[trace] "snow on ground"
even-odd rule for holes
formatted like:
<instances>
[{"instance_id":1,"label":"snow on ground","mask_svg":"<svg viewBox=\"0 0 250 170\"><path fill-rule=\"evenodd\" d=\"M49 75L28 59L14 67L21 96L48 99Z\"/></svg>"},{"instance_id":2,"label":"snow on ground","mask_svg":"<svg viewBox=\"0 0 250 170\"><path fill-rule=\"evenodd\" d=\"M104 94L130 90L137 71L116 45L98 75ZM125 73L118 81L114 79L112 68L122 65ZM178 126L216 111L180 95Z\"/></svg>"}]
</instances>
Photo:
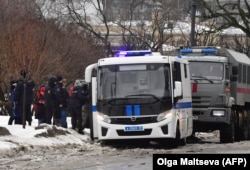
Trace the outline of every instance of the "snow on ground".
<instances>
[{"instance_id":1,"label":"snow on ground","mask_svg":"<svg viewBox=\"0 0 250 170\"><path fill-rule=\"evenodd\" d=\"M66 129L61 127L45 124L38 126L37 119L33 119L31 127L27 123L24 128L23 125L8 125L9 116L0 116L0 151L5 150L16 148L22 146L30 146L28 147L42 146L40 147L47 146L45 147L60 145L74 144L81 145L89 143L89 135L83 135L70 128L72 127L71 122L71 118L69 117L67 118L68 126ZM196 133L196 137L203 140L214 138L218 139L219 132L215 132L209 133ZM85 129L85 134L89 134L89 129Z\"/></svg>"},{"instance_id":2,"label":"snow on ground","mask_svg":"<svg viewBox=\"0 0 250 170\"><path fill-rule=\"evenodd\" d=\"M80 134L76 131L71 128L71 119L69 116L67 120L68 122L68 128L64 128L51 125L43 124L38 127L37 119L33 119L32 126L26 125L24 129L22 125L8 125L9 116L0 116L0 153L2 154L6 151L10 151L14 149L18 150L27 149L36 150L36 148L46 147L47 148L52 149L56 147L73 146L79 146L86 151L91 149L91 151L96 150L96 153L105 151L106 153L111 152L112 154L114 148L104 147L100 147L101 145L100 143L91 141L89 135L89 129L85 129L85 135ZM196 139L202 141L203 144L202 147L205 147L205 142L206 144L207 140L209 145L214 143L213 147L219 143L219 131L215 131L210 133L196 133ZM183 152L185 148L189 149L190 145L182 147L179 148L180 152ZM138 147L138 151L143 152L144 148ZM197 146L191 144L191 148L194 147L196 148ZM250 145L250 141L246 141L249 145ZM235 143L235 146L240 143ZM197 143L197 141L194 142Z\"/></svg>"},{"instance_id":3,"label":"snow on ground","mask_svg":"<svg viewBox=\"0 0 250 170\"><path fill-rule=\"evenodd\" d=\"M33 119L32 125L30 126L27 124L24 129L22 125L8 125L8 122L9 116L0 116L0 151L16 148L23 146L33 147L37 146L41 146L41 147L45 146L47 147L59 145L73 144L77 144L81 145L87 141L89 136L85 135L78 134L75 130L71 129L71 125L70 121L72 120L68 117L68 128L66 129L64 128L51 125L43 124L38 127L37 119Z\"/></svg>"},{"instance_id":4,"label":"snow on ground","mask_svg":"<svg viewBox=\"0 0 250 170\"><path fill-rule=\"evenodd\" d=\"M103 151L112 153L114 148L104 147L100 147L100 143L90 141L89 134L89 129L85 129L85 135L80 134L76 131L72 129L71 120L70 116L67 118L68 124L68 128L64 128L56 126L51 125L43 124L38 127L38 123L37 119L33 119L31 127L27 124L24 129L22 125L8 125L9 116L0 116L0 152L2 156L5 153L11 154L14 149L14 153L23 150L35 150L43 148L47 148L53 150L53 148L63 147L79 146L85 150L85 151L89 150L93 151L94 150L98 153ZM204 140L208 139L209 140L215 138L215 140L218 140L218 134L213 132L214 133L199 133L196 135L199 139ZM143 149L139 147L138 150L143 153Z\"/></svg>"},{"instance_id":5,"label":"snow on ground","mask_svg":"<svg viewBox=\"0 0 250 170\"><path fill-rule=\"evenodd\" d=\"M68 125L67 129L60 127L51 125L43 124L38 127L38 120L33 118L32 125L30 126L27 124L24 129L22 125L8 125L9 116L0 116L0 152L10 150L15 148L17 149L24 148L47 147L55 147L59 145L61 146L72 145L77 145L82 146L86 148L93 148L93 142L90 142L89 135L89 129L85 129L85 135L80 134L76 131L72 129L71 120L70 116L67 119ZM218 133L215 132L211 133L199 133L196 135L199 139L204 140L213 138L218 139Z\"/></svg>"},{"instance_id":6,"label":"snow on ground","mask_svg":"<svg viewBox=\"0 0 250 170\"><path fill-rule=\"evenodd\" d=\"M6 125L10 116L0 116L0 169L19 170L31 170L35 169L44 170L55 170L59 169L63 170L76 169L84 169L88 170L103 169L107 170L122 169L128 169L139 170L152 169L152 154L171 154L175 153L179 154L210 153L221 153L225 154L238 153L250 153L250 141L246 141L224 144L219 144L219 132L215 131L210 133L197 133L196 136L199 141L189 143L185 146L181 146L177 148L169 148L162 145L145 145L136 140L131 146L130 143L117 148L116 145L107 146L102 145L98 142L91 142L89 138L89 129L84 130L86 135L80 134L71 128L71 120L69 116L68 121L68 127L67 129L60 127L44 124L38 128L37 123L37 119L33 121L31 126L26 125L24 129L22 125Z\"/></svg>"}]
</instances>

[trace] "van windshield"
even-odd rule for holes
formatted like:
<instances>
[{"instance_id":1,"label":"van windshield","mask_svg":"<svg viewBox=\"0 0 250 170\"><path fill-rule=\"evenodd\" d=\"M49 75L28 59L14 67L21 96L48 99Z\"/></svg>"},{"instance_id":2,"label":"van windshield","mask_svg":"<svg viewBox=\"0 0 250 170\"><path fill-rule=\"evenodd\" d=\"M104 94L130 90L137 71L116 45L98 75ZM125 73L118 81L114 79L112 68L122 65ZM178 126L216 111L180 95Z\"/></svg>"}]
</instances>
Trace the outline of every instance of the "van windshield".
<instances>
[{"instance_id":1,"label":"van windshield","mask_svg":"<svg viewBox=\"0 0 250 170\"><path fill-rule=\"evenodd\" d=\"M169 64L158 64L152 63L154 64L137 64L115 65L103 66L99 68L98 72L99 80L97 88L98 88L98 100L121 99L128 99L127 96L132 95L134 99L136 96L139 100L141 98L140 96L151 98L153 100L157 100L156 98L160 99L167 96L169 97L171 96L170 79L170 69Z\"/></svg>"}]
</instances>

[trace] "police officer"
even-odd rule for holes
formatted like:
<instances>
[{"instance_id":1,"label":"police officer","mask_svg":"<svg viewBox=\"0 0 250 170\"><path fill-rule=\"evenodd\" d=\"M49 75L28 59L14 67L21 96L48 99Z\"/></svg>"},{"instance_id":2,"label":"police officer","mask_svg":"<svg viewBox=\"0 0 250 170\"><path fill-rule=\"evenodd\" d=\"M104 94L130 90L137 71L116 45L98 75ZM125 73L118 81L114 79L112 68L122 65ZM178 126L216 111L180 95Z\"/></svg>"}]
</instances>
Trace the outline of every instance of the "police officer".
<instances>
[{"instance_id":1,"label":"police officer","mask_svg":"<svg viewBox=\"0 0 250 170\"><path fill-rule=\"evenodd\" d=\"M54 116L54 120L53 124L56 125L61 126L65 128L67 128L67 116L68 98L69 96L67 91L63 86L63 80L62 76L57 76L57 82L55 88L54 86L54 91L56 99L55 111Z\"/></svg>"},{"instance_id":2,"label":"police officer","mask_svg":"<svg viewBox=\"0 0 250 170\"><path fill-rule=\"evenodd\" d=\"M53 90L56 84L56 79L57 81L56 77L53 76L49 78L48 83L45 88L45 110L46 108L45 122L48 124L52 124L52 118L54 114L55 110L56 98L54 91L55 90Z\"/></svg>"},{"instance_id":3,"label":"police officer","mask_svg":"<svg viewBox=\"0 0 250 170\"><path fill-rule=\"evenodd\" d=\"M69 110L71 114L71 119L72 127L73 129L77 129L78 133L83 134L82 117L82 107L84 103L85 97L84 92L82 86L78 85L77 85L75 86L74 86L70 96L69 97Z\"/></svg>"}]
</instances>

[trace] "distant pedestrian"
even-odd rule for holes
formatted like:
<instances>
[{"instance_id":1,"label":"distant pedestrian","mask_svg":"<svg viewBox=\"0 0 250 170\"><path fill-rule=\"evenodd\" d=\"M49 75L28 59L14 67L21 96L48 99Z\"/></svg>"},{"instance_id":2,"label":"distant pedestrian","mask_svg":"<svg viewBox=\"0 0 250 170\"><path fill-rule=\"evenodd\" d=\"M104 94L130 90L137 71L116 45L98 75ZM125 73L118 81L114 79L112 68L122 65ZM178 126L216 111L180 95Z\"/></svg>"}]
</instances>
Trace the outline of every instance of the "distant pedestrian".
<instances>
[{"instance_id":1,"label":"distant pedestrian","mask_svg":"<svg viewBox=\"0 0 250 170\"><path fill-rule=\"evenodd\" d=\"M74 86L70 86L69 89L69 98L68 109L71 116L71 119L72 129L76 130L77 127L78 129L78 122L77 124L78 120L77 116L78 114L76 113L81 112L81 106L79 102L76 93L77 95L77 91L75 90L74 92Z\"/></svg>"},{"instance_id":2,"label":"distant pedestrian","mask_svg":"<svg viewBox=\"0 0 250 170\"><path fill-rule=\"evenodd\" d=\"M67 123L68 109L68 105L69 95L67 90L64 86L62 89L63 95L63 107L61 108L60 121L62 127L66 128L68 127Z\"/></svg>"},{"instance_id":3,"label":"distant pedestrian","mask_svg":"<svg viewBox=\"0 0 250 170\"><path fill-rule=\"evenodd\" d=\"M63 126L61 127L67 128L67 116L68 98L69 96L67 91L63 86L63 80L62 76L57 76L57 83L55 87L54 86L54 90L56 98L56 103L54 116L54 120L53 124L59 126Z\"/></svg>"},{"instance_id":4,"label":"distant pedestrian","mask_svg":"<svg viewBox=\"0 0 250 170\"><path fill-rule=\"evenodd\" d=\"M43 86L41 86L36 94L34 102L35 112L35 118L38 119L38 126L43 123L46 123L46 116L45 118L46 114L45 101L45 87Z\"/></svg>"},{"instance_id":5,"label":"distant pedestrian","mask_svg":"<svg viewBox=\"0 0 250 170\"><path fill-rule=\"evenodd\" d=\"M24 81L21 77L18 81L17 79L17 84L15 90L14 100L16 109L15 116L15 124L22 124L24 123L22 122L27 120L23 120L23 115L24 107L23 103L24 99L23 93L24 95Z\"/></svg>"},{"instance_id":6,"label":"distant pedestrian","mask_svg":"<svg viewBox=\"0 0 250 170\"><path fill-rule=\"evenodd\" d=\"M31 107L33 100L33 90L35 85L33 80L30 77L27 81L26 76L26 72L25 70L21 70L20 73L21 76L17 83L14 100L17 108L18 110L18 114L16 114L16 118L17 124L21 124L25 125L26 123L27 120L28 122L28 124L31 125L32 119Z\"/></svg>"},{"instance_id":7,"label":"distant pedestrian","mask_svg":"<svg viewBox=\"0 0 250 170\"><path fill-rule=\"evenodd\" d=\"M30 76L26 82L25 81L26 85L26 92L25 99L26 97L25 105L25 109L26 121L27 121L30 126L32 122L32 115L31 108L33 101L33 92L35 85L35 84L32 78Z\"/></svg>"},{"instance_id":8,"label":"distant pedestrian","mask_svg":"<svg viewBox=\"0 0 250 170\"><path fill-rule=\"evenodd\" d=\"M8 123L8 125L12 125L15 120L16 114L16 108L15 104L16 106L14 99L15 94L15 90L17 83L15 80L12 80L10 83L10 90L9 95L10 111L10 117Z\"/></svg>"},{"instance_id":9,"label":"distant pedestrian","mask_svg":"<svg viewBox=\"0 0 250 170\"><path fill-rule=\"evenodd\" d=\"M84 101L82 109L82 126L83 130L91 125L89 123L89 116L91 113L92 112L91 107L92 107L91 100L90 89L88 84L83 84L83 85Z\"/></svg>"},{"instance_id":10,"label":"distant pedestrian","mask_svg":"<svg viewBox=\"0 0 250 170\"><path fill-rule=\"evenodd\" d=\"M83 130L82 111L82 107L84 103L85 97L84 92L82 86L74 86L70 96L69 97L69 112L71 113L71 117L72 129L74 129L78 131L78 133L83 134L84 134Z\"/></svg>"},{"instance_id":11,"label":"distant pedestrian","mask_svg":"<svg viewBox=\"0 0 250 170\"><path fill-rule=\"evenodd\" d=\"M45 122L48 124L52 124L52 118L54 114L56 105L56 97L54 92L54 88L56 84L56 77L53 76L49 78L47 86L45 88L45 107L46 111Z\"/></svg>"}]
</instances>

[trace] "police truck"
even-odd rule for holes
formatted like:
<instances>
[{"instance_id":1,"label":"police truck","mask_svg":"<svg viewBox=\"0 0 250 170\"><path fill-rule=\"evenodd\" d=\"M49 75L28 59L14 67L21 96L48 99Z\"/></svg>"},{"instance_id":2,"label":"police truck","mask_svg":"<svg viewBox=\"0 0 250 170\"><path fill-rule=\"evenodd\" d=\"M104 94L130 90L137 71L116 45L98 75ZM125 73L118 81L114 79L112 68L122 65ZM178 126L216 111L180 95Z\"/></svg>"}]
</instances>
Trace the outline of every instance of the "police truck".
<instances>
[{"instance_id":1,"label":"police truck","mask_svg":"<svg viewBox=\"0 0 250 170\"><path fill-rule=\"evenodd\" d=\"M248 56L242 53L229 49L217 47L192 47L194 48L181 49L178 54L189 61L192 93L192 101L194 121L194 127L193 132L208 132L216 130L219 130L220 134L220 142L225 143L250 139L250 122L249 124L250 116L250 60Z\"/></svg>"},{"instance_id":2,"label":"police truck","mask_svg":"<svg viewBox=\"0 0 250 170\"><path fill-rule=\"evenodd\" d=\"M192 102L191 95L191 87L189 67L188 61L178 56L163 56L159 53L154 53L147 50L137 51L121 51L114 57L101 58L97 62L86 67L85 72L85 82L89 84L91 95L91 99L92 109L89 115L89 120L90 136L92 140L106 141L111 140L147 139L152 140L168 141L177 146L186 144L186 138L192 135L193 127Z\"/></svg>"}]
</instances>

